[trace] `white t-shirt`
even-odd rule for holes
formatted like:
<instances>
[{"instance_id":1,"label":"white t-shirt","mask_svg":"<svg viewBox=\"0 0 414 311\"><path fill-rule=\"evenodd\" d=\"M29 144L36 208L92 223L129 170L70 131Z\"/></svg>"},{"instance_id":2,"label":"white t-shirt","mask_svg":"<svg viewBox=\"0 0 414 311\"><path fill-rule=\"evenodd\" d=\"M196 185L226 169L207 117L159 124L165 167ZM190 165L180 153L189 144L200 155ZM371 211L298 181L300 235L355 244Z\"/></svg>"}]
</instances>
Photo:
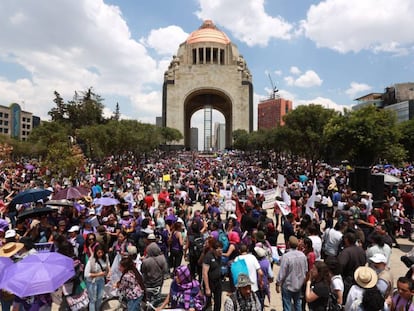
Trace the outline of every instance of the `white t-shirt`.
<instances>
[{"instance_id":1,"label":"white t-shirt","mask_svg":"<svg viewBox=\"0 0 414 311\"><path fill-rule=\"evenodd\" d=\"M308 237L312 240L312 244L313 248L316 258L316 260L320 260L321 258L322 240L319 236L310 236Z\"/></svg>"}]
</instances>

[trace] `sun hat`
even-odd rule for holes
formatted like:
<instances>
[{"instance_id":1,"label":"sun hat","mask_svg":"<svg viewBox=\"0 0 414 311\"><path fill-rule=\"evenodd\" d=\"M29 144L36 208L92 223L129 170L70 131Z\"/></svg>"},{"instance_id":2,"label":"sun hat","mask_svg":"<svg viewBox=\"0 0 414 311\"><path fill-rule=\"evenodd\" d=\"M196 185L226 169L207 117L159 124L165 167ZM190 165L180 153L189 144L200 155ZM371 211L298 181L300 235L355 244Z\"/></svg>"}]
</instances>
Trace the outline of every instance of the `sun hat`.
<instances>
[{"instance_id":1,"label":"sun hat","mask_svg":"<svg viewBox=\"0 0 414 311\"><path fill-rule=\"evenodd\" d=\"M14 255L21 250L24 246L24 243L10 242L8 243L7 243L3 246L0 249L0 257L10 257Z\"/></svg>"},{"instance_id":2,"label":"sun hat","mask_svg":"<svg viewBox=\"0 0 414 311\"><path fill-rule=\"evenodd\" d=\"M129 217L130 215L129 211L124 211L122 215L122 217Z\"/></svg>"},{"instance_id":3,"label":"sun hat","mask_svg":"<svg viewBox=\"0 0 414 311\"><path fill-rule=\"evenodd\" d=\"M256 246L255 248L254 246L254 250L258 257L261 258L265 257L266 255L266 250L265 250L261 247Z\"/></svg>"},{"instance_id":4,"label":"sun hat","mask_svg":"<svg viewBox=\"0 0 414 311\"><path fill-rule=\"evenodd\" d=\"M365 288L371 288L375 286L378 280L378 278L377 274L372 268L365 266L361 266L356 269L354 273L354 277L355 281L360 287Z\"/></svg>"},{"instance_id":5,"label":"sun hat","mask_svg":"<svg viewBox=\"0 0 414 311\"><path fill-rule=\"evenodd\" d=\"M128 247L127 245L127 251L128 255L136 255L138 253L137 248L137 247L133 245L129 245Z\"/></svg>"},{"instance_id":6,"label":"sun hat","mask_svg":"<svg viewBox=\"0 0 414 311\"><path fill-rule=\"evenodd\" d=\"M369 258L369 262L370 261L374 263L387 263L387 259L384 254L379 253L375 253L374 255Z\"/></svg>"},{"instance_id":7,"label":"sun hat","mask_svg":"<svg viewBox=\"0 0 414 311\"><path fill-rule=\"evenodd\" d=\"M6 231L5 234L5 239L13 238L16 237L16 231L14 229L10 229Z\"/></svg>"},{"instance_id":8,"label":"sun hat","mask_svg":"<svg viewBox=\"0 0 414 311\"><path fill-rule=\"evenodd\" d=\"M152 233L151 233L147 236L147 240L156 240L156 238L154 234Z\"/></svg>"},{"instance_id":9,"label":"sun hat","mask_svg":"<svg viewBox=\"0 0 414 311\"><path fill-rule=\"evenodd\" d=\"M243 273L240 273L238 276L237 280L237 284L234 286L238 288L241 287L245 287L253 284L253 283L250 279L248 275Z\"/></svg>"}]
</instances>

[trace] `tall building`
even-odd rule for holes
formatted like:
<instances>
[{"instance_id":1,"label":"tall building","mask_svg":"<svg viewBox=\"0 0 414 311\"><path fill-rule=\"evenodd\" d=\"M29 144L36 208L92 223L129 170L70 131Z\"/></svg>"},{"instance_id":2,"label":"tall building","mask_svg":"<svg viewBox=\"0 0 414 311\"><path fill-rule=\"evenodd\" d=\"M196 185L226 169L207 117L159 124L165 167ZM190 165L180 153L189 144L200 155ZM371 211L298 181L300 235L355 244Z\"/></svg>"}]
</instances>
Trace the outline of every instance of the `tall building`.
<instances>
[{"instance_id":1,"label":"tall building","mask_svg":"<svg viewBox=\"0 0 414 311\"><path fill-rule=\"evenodd\" d=\"M198 150L198 139L199 141L198 132L198 128L194 127L191 127L190 132L191 138L190 145L190 149L196 151Z\"/></svg>"},{"instance_id":2,"label":"tall building","mask_svg":"<svg viewBox=\"0 0 414 311\"><path fill-rule=\"evenodd\" d=\"M214 146L215 150L223 150L226 148L225 143L225 125L226 124L222 123L215 122L214 127Z\"/></svg>"},{"instance_id":3,"label":"tall building","mask_svg":"<svg viewBox=\"0 0 414 311\"><path fill-rule=\"evenodd\" d=\"M271 97L269 99L261 101L258 105L258 129L269 129L284 125L283 116L287 114L288 112L292 110L292 101L281 98L276 97L276 98Z\"/></svg>"},{"instance_id":4,"label":"tall building","mask_svg":"<svg viewBox=\"0 0 414 311\"><path fill-rule=\"evenodd\" d=\"M358 103L356 105L352 106L352 110L356 110L360 109L365 106L370 105L374 105L378 108L381 108L387 110L394 111L397 116L397 122L401 122L410 120L414 118L414 82L409 82L407 83L397 83L392 86L386 87L384 93L370 93L355 99Z\"/></svg>"},{"instance_id":5,"label":"tall building","mask_svg":"<svg viewBox=\"0 0 414 311\"><path fill-rule=\"evenodd\" d=\"M19 104L13 102L9 107L0 105L0 133L16 139L25 141L28 137L33 128L40 124L39 117L33 116L33 114L22 110Z\"/></svg>"}]
</instances>

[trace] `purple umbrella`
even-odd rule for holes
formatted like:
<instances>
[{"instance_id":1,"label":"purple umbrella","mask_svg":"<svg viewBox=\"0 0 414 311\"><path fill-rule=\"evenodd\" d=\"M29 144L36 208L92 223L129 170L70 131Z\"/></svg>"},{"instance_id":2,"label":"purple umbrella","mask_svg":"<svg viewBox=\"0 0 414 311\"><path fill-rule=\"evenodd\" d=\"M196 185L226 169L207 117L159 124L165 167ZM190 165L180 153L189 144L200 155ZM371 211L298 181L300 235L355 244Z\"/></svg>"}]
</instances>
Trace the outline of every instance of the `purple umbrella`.
<instances>
[{"instance_id":1,"label":"purple umbrella","mask_svg":"<svg viewBox=\"0 0 414 311\"><path fill-rule=\"evenodd\" d=\"M0 288L4 289L20 297L26 297L34 295L49 293L53 292L68 280L74 276L74 264L72 259L59 253L51 252L46 252L44 253L37 253L28 256L4 270L3 276L0 282Z\"/></svg>"},{"instance_id":2,"label":"purple umbrella","mask_svg":"<svg viewBox=\"0 0 414 311\"><path fill-rule=\"evenodd\" d=\"M0 257L0 279L6 270L9 266L13 265L13 261L10 258L6 257Z\"/></svg>"},{"instance_id":3,"label":"purple umbrella","mask_svg":"<svg viewBox=\"0 0 414 311\"><path fill-rule=\"evenodd\" d=\"M97 205L109 206L116 205L120 203L119 200L113 198L107 197L101 197L103 198L98 198L93 201L94 204Z\"/></svg>"},{"instance_id":4,"label":"purple umbrella","mask_svg":"<svg viewBox=\"0 0 414 311\"><path fill-rule=\"evenodd\" d=\"M9 226L9 224L7 220L3 219L0 218L0 229L3 229L4 231L8 230Z\"/></svg>"},{"instance_id":5,"label":"purple umbrella","mask_svg":"<svg viewBox=\"0 0 414 311\"><path fill-rule=\"evenodd\" d=\"M32 170L36 167L35 166L31 164L27 164L23 167L26 167L24 168L28 170Z\"/></svg>"}]
</instances>

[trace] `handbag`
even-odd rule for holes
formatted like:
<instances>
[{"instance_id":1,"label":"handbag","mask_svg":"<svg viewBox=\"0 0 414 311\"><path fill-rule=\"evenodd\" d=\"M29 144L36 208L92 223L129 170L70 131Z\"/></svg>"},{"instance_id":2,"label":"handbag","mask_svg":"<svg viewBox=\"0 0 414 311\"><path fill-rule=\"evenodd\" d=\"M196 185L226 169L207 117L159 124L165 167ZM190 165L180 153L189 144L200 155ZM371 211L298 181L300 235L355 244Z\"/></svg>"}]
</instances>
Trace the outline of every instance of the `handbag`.
<instances>
[{"instance_id":1,"label":"handbag","mask_svg":"<svg viewBox=\"0 0 414 311\"><path fill-rule=\"evenodd\" d=\"M82 280L79 285L80 292L77 294L69 295L65 296L65 299L69 309L72 311L79 311L89 306L89 299L88 292L86 287L86 283Z\"/></svg>"},{"instance_id":2,"label":"handbag","mask_svg":"<svg viewBox=\"0 0 414 311\"><path fill-rule=\"evenodd\" d=\"M230 269L233 280L233 284L236 285L237 285L238 278L239 274L243 273L247 275L249 275L248 268L245 259L239 259L236 257L235 261L232 263Z\"/></svg>"}]
</instances>

